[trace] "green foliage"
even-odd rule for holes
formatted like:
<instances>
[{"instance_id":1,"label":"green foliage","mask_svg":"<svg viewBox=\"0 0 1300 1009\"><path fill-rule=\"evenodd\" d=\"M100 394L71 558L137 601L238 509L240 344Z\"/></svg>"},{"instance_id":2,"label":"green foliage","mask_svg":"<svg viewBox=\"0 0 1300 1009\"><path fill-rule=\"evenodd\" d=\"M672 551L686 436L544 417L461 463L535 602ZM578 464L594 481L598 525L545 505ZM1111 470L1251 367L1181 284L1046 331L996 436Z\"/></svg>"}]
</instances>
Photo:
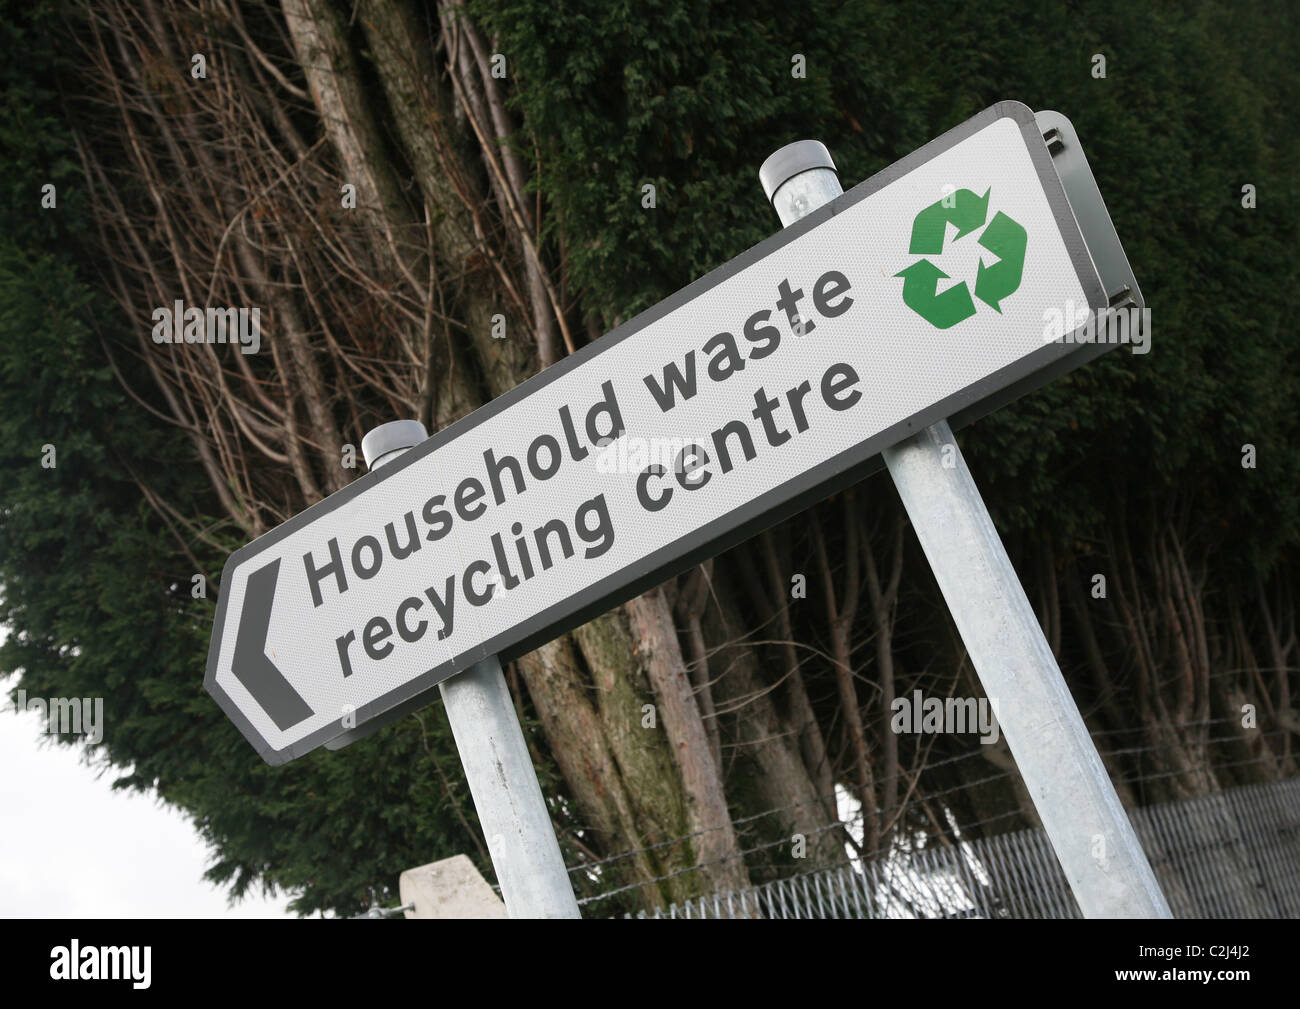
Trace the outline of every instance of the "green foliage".
<instances>
[{"instance_id":1,"label":"green foliage","mask_svg":"<svg viewBox=\"0 0 1300 1009\"><path fill-rule=\"evenodd\" d=\"M0 244L0 436L0 619L11 631L0 653L8 688L36 696L104 697L105 735L89 760L116 773L115 785L153 792L189 813L217 856L208 875L240 896L252 885L295 892L294 910L356 913L375 901L394 902L398 871L475 847L456 811L473 813L440 707L413 719L340 753L321 751L285 769L265 766L201 687L217 587L203 600L190 597L195 564L145 500L133 474L224 548L191 543L203 570L215 574L241 539L211 517L218 511L187 435L155 418L125 393L105 355L106 342L134 390L151 388L129 351L138 345L119 309L103 295L82 241L88 223L75 149L59 115L52 75L62 64L49 9L11 4L0 29L5 53L0 146L6 153ZM58 185L58 209L40 209L40 187L48 180ZM460 786L455 804L447 800L434 758ZM55 446L56 468L41 468L42 445Z\"/></svg>"},{"instance_id":2,"label":"green foliage","mask_svg":"<svg viewBox=\"0 0 1300 1009\"><path fill-rule=\"evenodd\" d=\"M1296 280L1294 12L1285 5L1206 4L1158 10L1114 0L1084 4L1008 2L934 7L812 3L793 19L788 5L550 3L542 0L478 0L473 11L499 34L500 51L509 53L528 136L519 149L540 152L542 190L567 238L568 263L587 304L612 321L638 312L777 230L755 175L766 154L792 139L817 136L831 149L846 185L858 181L1001 99L1064 112L1075 123L1153 315L1154 349L1145 357L1119 350L979 423L962 439L1000 525L1017 530L1047 529L1065 539L1097 537L1124 497L1135 514L1188 502L1234 536L1223 562L1267 569L1299 530L1300 443L1296 404L1300 380L1290 309ZM1260 470L1241 470L1241 445L1257 446ZM1258 186L1260 209L1241 208L1241 184ZM807 80L791 79L790 58L799 51L807 57ZM641 184L658 186L658 209L641 209ZM1096 52L1108 59L1104 80L1091 76Z\"/></svg>"},{"instance_id":3,"label":"green foliage","mask_svg":"<svg viewBox=\"0 0 1300 1009\"><path fill-rule=\"evenodd\" d=\"M1054 108L1072 117L1153 315L1153 351L1142 357L1120 350L980 423L967 448L1002 520L1016 528L1050 527L1060 537L1095 536L1121 500L1140 522L1190 505L1223 542L1222 574L1241 562L1266 570L1300 531L1300 428L1296 423L1300 370L1294 334L1297 212L1293 196L1296 159L1294 41L1266 40L1267 25L1294 26L1292 11L1211 3L1164 11L1118 2L1034 5L1026 23L988 31L988 7L964 7L908 36L909 58L930 72L966 82L959 102L936 96L932 107L959 121L1000 97L1016 97L1035 108ZM1255 184L1262 200L1257 210L1242 209L1241 186ZM1242 444L1258 447L1259 470L1241 469ZM1093 53L1107 56L1106 78L1091 77ZM978 48L961 42L980 35Z\"/></svg>"},{"instance_id":4,"label":"green foliage","mask_svg":"<svg viewBox=\"0 0 1300 1009\"><path fill-rule=\"evenodd\" d=\"M871 6L814 2L793 15L788 5L774 2L741 5L688 3L619 4L525 1L473 4L471 13L499 36L499 50L510 55L518 103L530 139L519 144L526 160L540 159L542 191L554 211L548 223L565 234L567 259L589 309L609 319L628 318L770 234L776 223L757 181L757 166L774 148L804 135L826 136L850 174L888 163L871 149L892 146L900 123L906 123L907 91L885 77L888 65L860 58L863 44L879 37ZM642 210L642 185L656 185L657 209ZM807 79L791 78L793 54L807 57Z\"/></svg>"}]
</instances>

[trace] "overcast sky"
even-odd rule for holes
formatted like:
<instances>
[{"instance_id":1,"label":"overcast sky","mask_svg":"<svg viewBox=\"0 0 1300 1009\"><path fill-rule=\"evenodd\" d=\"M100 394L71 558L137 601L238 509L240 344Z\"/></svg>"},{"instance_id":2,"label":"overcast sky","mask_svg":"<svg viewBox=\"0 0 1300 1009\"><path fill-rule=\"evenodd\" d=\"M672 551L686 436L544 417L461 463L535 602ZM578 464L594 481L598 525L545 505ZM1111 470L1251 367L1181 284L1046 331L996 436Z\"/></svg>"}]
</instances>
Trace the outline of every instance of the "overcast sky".
<instances>
[{"instance_id":1,"label":"overcast sky","mask_svg":"<svg viewBox=\"0 0 1300 1009\"><path fill-rule=\"evenodd\" d=\"M182 815L144 795L111 790L112 771L100 777L81 761L82 748L56 745L41 733L45 725L35 713L15 713L7 695L11 681L0 680L0 851L0 917L79 918L195 917L234 918L286 917L287 896L264 899L257 895L229 908L224 893L201 879L211 859L196 831Z\"/></svg>"}]
</instances>

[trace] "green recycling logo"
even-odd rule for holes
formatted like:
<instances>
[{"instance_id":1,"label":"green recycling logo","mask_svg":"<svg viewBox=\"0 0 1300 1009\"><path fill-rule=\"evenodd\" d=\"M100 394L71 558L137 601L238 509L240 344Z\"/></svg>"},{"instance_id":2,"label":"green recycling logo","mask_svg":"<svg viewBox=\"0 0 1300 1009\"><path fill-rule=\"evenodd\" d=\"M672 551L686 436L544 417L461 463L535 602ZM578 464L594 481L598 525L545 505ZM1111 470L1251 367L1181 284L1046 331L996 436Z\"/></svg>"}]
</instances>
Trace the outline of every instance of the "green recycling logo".
<instances>
[{"instance_id":1,"label":"green recycling logo","mask_svg":"<svg viewBox=\"0 0 1300 1009\"><path fill-rule=\"evenodd\" d=\"M957 227L954 243L983 227L977 243L998 259L990 266L981 259L974 285L974 296L1000 313L1000 302L1016 291L1021 283L1028 234L1021 225L1000 211L985 225L991 189L979 196L967 189L961 189L920 211L914 219L909 250L912 255L931 256L943 253L948 222ZM937 328L946 329L974 315L977 310L965 281L938 293L938 282L949 277L928 259L924 258L894 275L904 279L903 300L906 305Z\"/></svg>"}]
</instances>

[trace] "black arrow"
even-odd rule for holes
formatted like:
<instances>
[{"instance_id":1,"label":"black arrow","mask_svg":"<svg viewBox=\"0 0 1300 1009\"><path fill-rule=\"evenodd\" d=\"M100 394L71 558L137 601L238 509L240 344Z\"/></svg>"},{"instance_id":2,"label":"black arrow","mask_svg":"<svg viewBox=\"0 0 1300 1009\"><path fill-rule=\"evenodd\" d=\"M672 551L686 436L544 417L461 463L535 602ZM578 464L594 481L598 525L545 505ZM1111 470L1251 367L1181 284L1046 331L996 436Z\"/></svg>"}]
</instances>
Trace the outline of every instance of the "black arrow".
<instances>
[{"instance_id":1,"label":"black arrow","mask_svg":"<svg viewBox=\"0 0 1300 1009\"><path fill-rule=\"evenodd\" d=\"M233 674L272 719L280 730L284 731L312 716L314 712L283 675L265 653L266 642L280 563L277 559L249 576L242 609L232 665Z\"/></svg>"}]
</instances>

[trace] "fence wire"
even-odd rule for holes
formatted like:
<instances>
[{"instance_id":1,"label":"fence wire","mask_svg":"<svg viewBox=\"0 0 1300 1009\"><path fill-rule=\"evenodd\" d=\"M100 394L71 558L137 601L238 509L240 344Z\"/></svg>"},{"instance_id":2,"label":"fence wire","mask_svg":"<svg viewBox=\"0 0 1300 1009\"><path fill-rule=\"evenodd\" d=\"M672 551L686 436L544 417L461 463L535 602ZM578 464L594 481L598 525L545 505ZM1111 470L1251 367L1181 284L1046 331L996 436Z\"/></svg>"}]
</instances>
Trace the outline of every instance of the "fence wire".
<instances>
[{"instance_id":1,"label":"fence wire","mask_svg":"<svg viewBox=\"0 0 1300 1009\"><path fill-rule=\"evenodd\" d=\"M725 894L715 894L624 917L653 918L1076 918L1082 916L1044 831L1040 827L925 848L868 863L824 868ZM1234 787L1211 795L1142 807L1129 815L1176 918L1300 918L1300 778Z\"/></svg>"}]
</instances>

